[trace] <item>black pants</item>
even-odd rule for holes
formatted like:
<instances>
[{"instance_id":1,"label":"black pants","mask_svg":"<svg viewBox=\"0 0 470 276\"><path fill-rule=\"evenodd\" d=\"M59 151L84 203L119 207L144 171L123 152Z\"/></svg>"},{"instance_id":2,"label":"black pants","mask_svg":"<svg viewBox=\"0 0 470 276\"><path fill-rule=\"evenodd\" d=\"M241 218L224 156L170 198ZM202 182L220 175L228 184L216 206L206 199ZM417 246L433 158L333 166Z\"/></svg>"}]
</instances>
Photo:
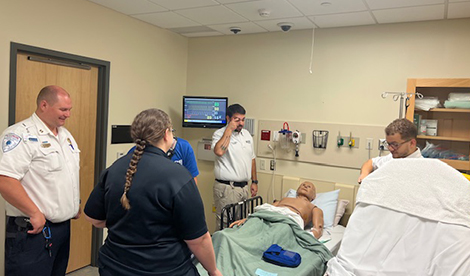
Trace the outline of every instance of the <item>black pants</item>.
<instances>
[{"instance_id":1,"label":"black pants","mask_svg":"<svg viewBox=\"0 0 470 276\"><path fill-rule=\"evenodd\" d=\"M16 225L14 217L7 217L5 252L5 275L12 276L64 276L67 268L70 246L70 220L60 223L56 223L46 222L50 228L52 237L51 256L45 247L46 241L42 233L33 235L27 233L27 229Z\"/></svg>"}]
</instances>

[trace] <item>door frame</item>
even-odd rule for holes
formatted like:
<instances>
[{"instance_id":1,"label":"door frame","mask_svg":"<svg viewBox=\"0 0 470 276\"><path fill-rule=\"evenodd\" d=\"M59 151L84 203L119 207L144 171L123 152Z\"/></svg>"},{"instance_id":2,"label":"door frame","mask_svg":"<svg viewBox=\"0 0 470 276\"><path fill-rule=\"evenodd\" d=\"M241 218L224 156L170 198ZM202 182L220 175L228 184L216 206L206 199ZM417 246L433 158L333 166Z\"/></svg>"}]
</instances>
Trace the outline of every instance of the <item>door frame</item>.
<instances>
[{"instance_id":1,"label":"door frame","mask_svg":"<svg viewBox=\"0 0 470 276\"><path fill-rule=\"evenodd\" d=\"M95 158L95 185L98 183L100 172L106 168L107 136L108 115L109 95L110 62L72 54L37 47L13 42L11 42L10 53L10 71L8 121L9 126L15 123L16 95L17 67L17 55L19 52L32 54L36 54L50 58L53 58L68 62L82 63L98 67L97 115L96 120L96 135ZM92 232L92 241L91 264L97 266L98 251L103 242L103 230L93 227Z\"/></svg>"}]
</instances>

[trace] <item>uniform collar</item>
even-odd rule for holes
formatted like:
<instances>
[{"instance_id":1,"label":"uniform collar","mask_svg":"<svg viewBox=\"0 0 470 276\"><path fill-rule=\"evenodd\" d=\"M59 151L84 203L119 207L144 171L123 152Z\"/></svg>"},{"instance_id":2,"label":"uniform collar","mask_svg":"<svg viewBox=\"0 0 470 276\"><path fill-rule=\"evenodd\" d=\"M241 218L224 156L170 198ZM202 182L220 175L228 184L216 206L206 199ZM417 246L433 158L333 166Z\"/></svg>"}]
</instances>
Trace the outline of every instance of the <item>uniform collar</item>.
<instances>
[{"instance_id":1,"label":"uniform collar","mask_svg":"<svg viewBox=\"0 0 470 276\"><path fill-rule=\"evenodd\" d=\"M50 135L55 136L54 134L47 126L39 117L36 113L33 113L32 118L33 123L34 123L37 128L39 136L40 135ZM60 126L58 129L58 135L60 132Z\"/></svg>"},{"instance_id":2,"label":"uniform collar","mask_svg":"<svg viewBox=\"0 0 470 276\"><path fill-rule=\"evenodd\" d=\"M147 145L144 150L144 152L148 152L153 153L159 155L165 156L165 152L161 149L152 145Z\"/></svg>"}]
</instances>

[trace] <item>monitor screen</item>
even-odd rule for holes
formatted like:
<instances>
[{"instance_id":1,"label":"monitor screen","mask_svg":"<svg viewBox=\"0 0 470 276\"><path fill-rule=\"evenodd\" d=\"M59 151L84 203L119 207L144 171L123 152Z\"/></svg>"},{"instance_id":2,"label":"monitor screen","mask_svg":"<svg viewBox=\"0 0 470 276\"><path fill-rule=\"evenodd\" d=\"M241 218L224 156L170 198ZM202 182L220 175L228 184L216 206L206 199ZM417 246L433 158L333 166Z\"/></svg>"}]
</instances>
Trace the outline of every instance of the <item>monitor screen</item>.
<instances>
[{"instance_id":1,"label":"monitor screen","mask_svg":"<svg viewBox=\"0 0 470 276\"><path fill-rule=\"evenodd\" d=\"M218 128L222 127L226 125L226 114L228 102L228 97L209 97L187 96L183 96L183 120L182 127Z\"/></svg>"}]
</instances>

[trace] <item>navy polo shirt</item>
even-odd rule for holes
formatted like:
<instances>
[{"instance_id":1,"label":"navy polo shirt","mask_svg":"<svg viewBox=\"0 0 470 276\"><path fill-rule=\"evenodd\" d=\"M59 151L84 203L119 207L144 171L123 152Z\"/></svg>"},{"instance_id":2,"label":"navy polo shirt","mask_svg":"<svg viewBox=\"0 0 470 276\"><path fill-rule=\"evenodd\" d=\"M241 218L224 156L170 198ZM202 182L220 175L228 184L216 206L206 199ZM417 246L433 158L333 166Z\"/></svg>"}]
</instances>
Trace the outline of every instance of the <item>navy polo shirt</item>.
<instances>
[{"instance_id":1,"label":"navy polo shirt","mask_svg":"<svg viewBox=\"0 0 470 276\"><path fill-rule=\"evenodd\" d=\"M191 253L184 240L192 240L200 237L208 231L205 220L203 203L198 190L190 173L183 167L169 160L161 149L151 146L147 146L137 166L137 170L133 178L132 185L127 195L132 209L126 211L121 205L120 200L124 190L125 177L132 153L126 155L118 160L101 174L99 184L95 187L86 204L84 211L89 217L99 220L106 220L106 226L108 230L108 237L100 250L99 259L100 265L114 271L113 275L184 275L194 267L190 260Z\"/></svg>"}]
</instances>

